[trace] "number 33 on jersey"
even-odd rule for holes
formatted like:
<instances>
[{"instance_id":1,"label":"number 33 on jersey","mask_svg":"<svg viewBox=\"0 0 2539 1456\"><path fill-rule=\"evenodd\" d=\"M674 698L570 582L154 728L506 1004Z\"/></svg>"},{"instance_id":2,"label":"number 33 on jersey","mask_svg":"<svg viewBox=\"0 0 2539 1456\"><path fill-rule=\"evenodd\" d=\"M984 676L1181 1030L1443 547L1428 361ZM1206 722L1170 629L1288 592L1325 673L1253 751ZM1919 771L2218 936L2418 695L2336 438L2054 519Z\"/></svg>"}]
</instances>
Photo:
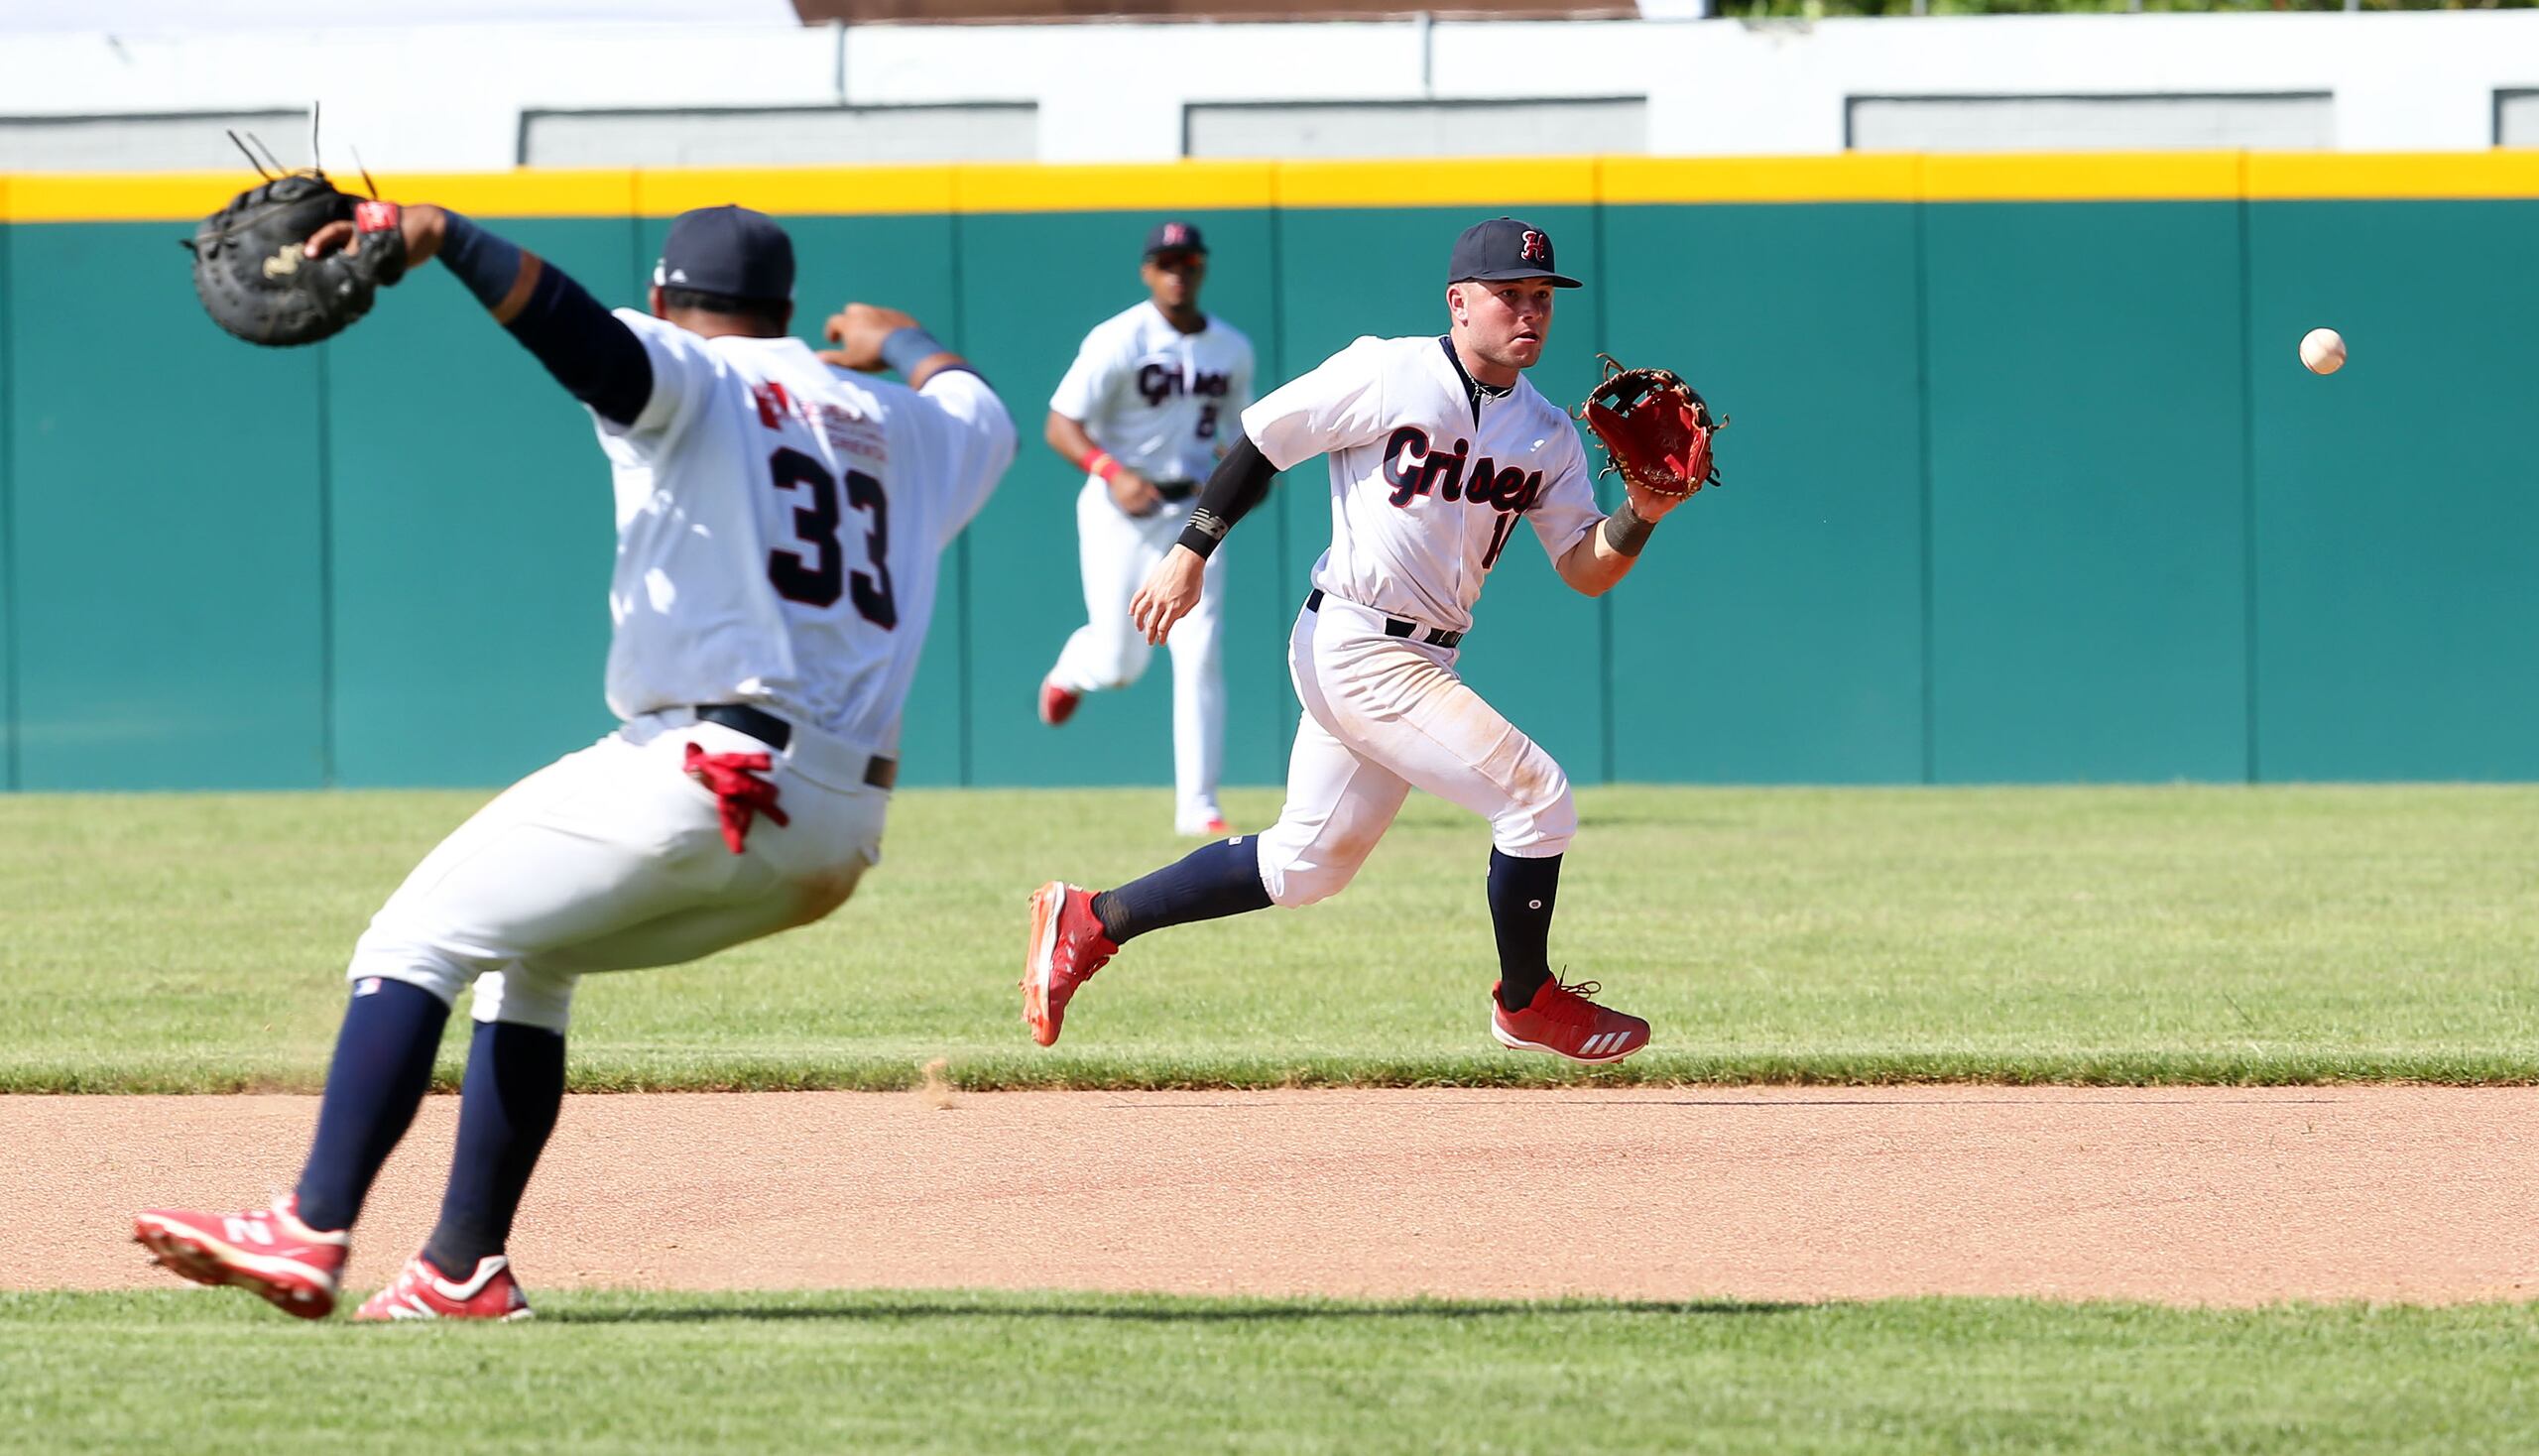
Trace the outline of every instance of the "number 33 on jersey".
<instances>
[{"instance_id":1,"label":"number 33 on jersey","mask_svg":"<svg viewBox=\"0 0 2539 1456\"><path fill-rule=\"evenodd\" d=\"M980 508L1015 452L1000 403L975 374L946 371L917 392L830 367L797 338L702 337L632 309L616 313L644 342L656 376L651 403L630 427L597 425L614 469L620 544L610 596L616 631L607 673L609 705L622 717L740 694L783 715L891 753L935 598L938 553ZM731 461L750 462L735 479Z\"/></svg>"}]
</instances>

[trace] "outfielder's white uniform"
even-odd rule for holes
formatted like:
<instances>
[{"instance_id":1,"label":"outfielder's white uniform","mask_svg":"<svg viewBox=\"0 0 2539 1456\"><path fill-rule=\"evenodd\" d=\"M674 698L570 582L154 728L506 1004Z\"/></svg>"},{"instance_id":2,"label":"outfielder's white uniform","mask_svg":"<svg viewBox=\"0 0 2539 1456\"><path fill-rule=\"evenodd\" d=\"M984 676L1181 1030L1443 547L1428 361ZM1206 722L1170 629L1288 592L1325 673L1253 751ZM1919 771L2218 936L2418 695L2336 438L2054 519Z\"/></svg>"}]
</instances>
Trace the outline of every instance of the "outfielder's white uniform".
<instances>
[{"instance_id":1,"label":"outfielder's white uniform","mask_svg":"<svg viewBox=\"0 0 2539 1456\"><path fill-rule=\"evenodd\" d=\"M875 757L895 758L902 714L934 605L938 553L981 507L1015 455L1015 428L1005 407L975 374L946 371L917 392L833 369L795 338L703 337L651 315L619 310L650 354L654 394L631 428L598 421L600 442L615 468L619 546L609 601L615 623L606 694L623 727L512 787L431 851L378 913L356 948L348 974L410 981L449 1000L479 974L473 1016L565 1031L573 985L582 973L675 963L820 917L844 902L879 855L889 793L868 784ZM787 825L760 816L736 856L722 838L716 797L682 770L687 743L711 753L767 753ZM792 726L784 752L730 727L694 719L696 705L753 705Z\"/></svg>"},{"instance_id":2,"label":"outfielder's white uniform","mask_svg":"<svg viewBox=\"0 0 2539 1456\"><path fill-rule=\"evenodd\" d=\"M1279 470L1326 453L1332 494L1333 542L1312 572L1320 602L1299 614L1290 641L1290 669L1303 708L1280 820L1258 837L1260 876L1274 903L1297 907L1331 896L1349 882L1414 788L1420 788L1489 818L1496 848L1509 856L1545 858L1563 853L1577 826L1572 793L1560 766L1471 690L1453 670L1458 649L1434 640L1467 630L1485 581L1523 518L1554 561L1602 522L1582 446L1566 415L1521 378L1509 392L1476 392L1444 338L1361 339L1307 374L1273 391L1244 413L1244 432Z\"/></svg>"},{"instance_id":3,"label":"outfielder's white uniform","mask_svg":"<svg viewBox=\"0 0 2539 1456\"><path fill-rule=\"evenodd\" d=\"M1130 619L1130 603L1139 585L1171 548L1252 394L1255 361L1248 337L1211 314L1199 334L1181 334L1149 300L1095 326L1054 392L1049 409L1081 423L1098 446L1150 482L1187 494L1141 519L1121 511L1101 478L1088 476L1077 503L1081 568L1089 621L1070 636L1048 677L1076 693L1124 687L1138 680L1150 661L1150 647ZM1200 601L1168 639L1173 664L1176 822L1187 833L1217 817L1225 712L1221 657L1223 573L1219 552L1208 561Z\"/></svg>"}]
</instances>

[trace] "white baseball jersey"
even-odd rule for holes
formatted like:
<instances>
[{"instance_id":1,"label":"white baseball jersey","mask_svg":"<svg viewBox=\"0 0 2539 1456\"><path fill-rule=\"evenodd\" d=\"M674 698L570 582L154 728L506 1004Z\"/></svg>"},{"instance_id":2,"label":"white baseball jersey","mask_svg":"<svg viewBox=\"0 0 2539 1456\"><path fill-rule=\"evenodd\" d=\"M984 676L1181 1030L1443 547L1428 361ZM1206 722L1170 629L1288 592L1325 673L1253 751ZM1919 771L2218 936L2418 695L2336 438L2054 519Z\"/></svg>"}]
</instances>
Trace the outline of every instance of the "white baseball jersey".
<instances>
[{"instance_id":1,"label":"white baseball jersey","mask_svg":"<svg viewBox=\"0 0 2539 1456\"><path fill-rule=\"evenodd\" d=\"M1313 580L1325 592L1388 614L1451 631L1467 630L1485 582L1523 516L1554 561L1602 521L1580 440L1566 416L1522 378L1505 393L1476 392L1445 338L1361 338L1313 370L1271 392L1242 414L1243 430L1269 460L1282 471L1317 454L1328 454L1333 526L1332 544L1314 567Z\"/></svg>"},{"instance_id":2,"label":"white baseball jersey","mask_svg":"<svg viewBox=\"0 0 2539 1456\"><path fill-rule=\"evenodd\" d=\"M964 371L940 373L919 392L832 368L797 338L704 337L643 312L617 310L651 356L653 396L631 427L597 421L602 446L614 464L619 544L610 599L615 628L607 671L607 701L620 718L686 705L741 701L891 754L935 601L938 552L977 512L1015 456L1017 434L1007 410L981 379Z\"/></svg>"},{"instance_id":3,"label":"white baseball jersey","mask_svg":"<svg viewBox=\"0 0 2539 1456\"><path fill-rule=\"evenodd\" d=\"M1105 320L1086 335L1076 358L1052 394L1050 410L1083 424L1090 437L1117 460L1150 481L1197 482L1207 479L1251 396L1254 380L1254 352L1246 335L1210 314L1202 331L1186 335L1175 328L1149 300Z\"/></svg>"}]
</instances>

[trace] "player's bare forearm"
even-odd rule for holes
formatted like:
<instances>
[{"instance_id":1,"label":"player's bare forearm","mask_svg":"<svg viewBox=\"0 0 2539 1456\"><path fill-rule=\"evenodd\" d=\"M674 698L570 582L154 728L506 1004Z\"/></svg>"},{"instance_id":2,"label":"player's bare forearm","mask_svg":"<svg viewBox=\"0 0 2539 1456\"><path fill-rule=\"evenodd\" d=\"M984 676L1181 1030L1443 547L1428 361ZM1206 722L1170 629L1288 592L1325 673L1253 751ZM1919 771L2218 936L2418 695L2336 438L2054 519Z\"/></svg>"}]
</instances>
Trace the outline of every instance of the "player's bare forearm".
<instances>
[{"instance_id":1,"label":"player's bare forearm","mask_svg":"<svg viewBox=\"0 0 2539 1456\"><path fill-rule=\"evenodd\" d=\"M401 209L401 227L405 237L410 267L420 266L437 256L446 237L448 216L444 209L434 204L420 203Z\"/></svg>"},{"instance_id":2,"label":"player's bare forearm","mask_svg":"<svg viewBox=\"0 0 2539 1456\"><path fill-rule=\"evenodd\" d=\"M1591 597L1600 596L1619 583L1629 572L1636 558L1620 553L1605 539L1603 529L1599 527L1569 548L1557 561L1557 571L1562 580L1574 590Z\"/></svg>"},{"instance_id":3,"label":"player's bare forearm","mask_svg":"<svg viewBox=\"0 0 2539 1456\"><path fill-rule=\"evenodd\" d=\"M1044 430L1044 438L1051 448L1070 465L1080 470L1087 469L1091 458L1102 451L1080 422L1053 409L1048 415Z\"/></svg>"},{"instance_id":4,"label":"player's bare forearm","mask_svg":"<svg viewBox=\"0 0 2539 1456\"><path fill-rule=\"evenodd\" d=\"M1128 516L1143 517L1151 515L1163 505L1162 497L1143 475L1120 463L1095 441L1079 421L1053 410L1049 414L1043 434L1050 446L1073 467L1099 477L1106 483L1115 504Z\"/></svg>"},{"instance_id":5,"label":"player's bare forearm","mask_svg":"<svg viewBox=\"0 0 2539 1456\"><path fill-rule=\"evenodd\" d=\"M1563 554L1556 563L1559 576L1574 589L1588 596L1599 596L1612 589L1632 569L1653 529L1656 519L1671 509L1671 505L1632 496Z\"/></svg>"}]
</instances>

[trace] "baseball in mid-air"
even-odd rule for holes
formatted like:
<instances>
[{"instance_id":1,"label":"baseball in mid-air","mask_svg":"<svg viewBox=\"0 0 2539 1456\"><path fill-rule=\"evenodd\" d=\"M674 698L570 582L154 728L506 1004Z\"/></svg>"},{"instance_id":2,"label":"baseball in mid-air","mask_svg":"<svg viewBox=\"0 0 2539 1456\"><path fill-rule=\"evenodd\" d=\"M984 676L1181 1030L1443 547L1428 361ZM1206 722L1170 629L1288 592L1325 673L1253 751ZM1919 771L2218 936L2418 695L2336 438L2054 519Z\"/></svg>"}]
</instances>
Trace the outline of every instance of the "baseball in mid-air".
<instances>
[{"instance_id":1,"label":"baseball in mid-air","mask_svg":"<svg viewBox=\"0 0 2539 1456\"><path fill-rule=\"evenodd\" d=\"M2332 374L2342 367L2347 358L2347 346L2341 334L2333 328L2319 327L2309 331L2300 341L2299 354L2302 363L2313 373L2323 375Z\"/></svg>"}]
</instances>

